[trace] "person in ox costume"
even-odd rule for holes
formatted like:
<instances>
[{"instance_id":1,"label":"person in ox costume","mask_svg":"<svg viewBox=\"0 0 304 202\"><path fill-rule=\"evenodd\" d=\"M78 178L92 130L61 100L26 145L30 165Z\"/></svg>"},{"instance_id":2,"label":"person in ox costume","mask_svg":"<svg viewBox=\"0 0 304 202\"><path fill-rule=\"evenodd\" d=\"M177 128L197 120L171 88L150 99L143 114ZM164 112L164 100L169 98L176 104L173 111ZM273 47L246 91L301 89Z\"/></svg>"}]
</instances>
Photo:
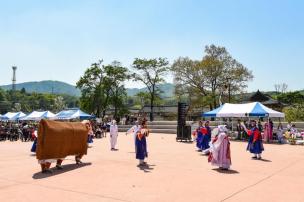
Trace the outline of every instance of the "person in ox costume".
<instances>
[{"instance_id":1,"label":"person in ox costume","mask_svg":"<svg viewBox=\"0 0 304 202\"><path fill-rule=\"evenodd\" d=\"M202 150L204 154L209 154L209 146L210 148L209 144L211 140L211 128L209 126L209 121L207 121L206 120L205 125L204 129L203 127L201 131L203 135L202 139L201 150Z\"/></svg>"},{"instance_id":2,"label":"person in ox costume","mask_svg":"<svg viewBox=\"0 0 304 202\"><path fill-rule=\"evenodd\" d=\"M228 131L225 125L219 125L218 128L218 133L215 138L210 144L210 148L209 150L210 152L208 160L213 166L218 166L220 169L227 170L230 168L231 164L231 157L230 144L227 132Z\"/></svg>"},{"instance_id":3,"label":"person in ox costume","mask_svg":"<svg viewBox=\"0 0 304 202\"><path fill-rule=\"evenodd\" d=\"M140 131L139 129L136 133L135 145L136 143L136 159L140 160L139 161L139 165L137 166L143 166L147 164L148 163L144 162L144 159L148 157L147 146L146 137L148 137L149 133L149 131L146 125L146 121L143 121L141 126Z\"/></svg>"},{"instance_id":4,"label":"person in ox costume","mask_svg":"<svg viewBox=\"0 0 304 202\"><path fill-rule=\"evenodd\" d=\"M257 127L256 125L256 121L254 120L252 120L251 123L251 128L250 130L246 129L247 133L249 137L249 139L247 149L250 153L254 154L253 159L258 159L260 160L262 158L261 155L264 150L261 133Z\"/></svg>"}]
</instances>

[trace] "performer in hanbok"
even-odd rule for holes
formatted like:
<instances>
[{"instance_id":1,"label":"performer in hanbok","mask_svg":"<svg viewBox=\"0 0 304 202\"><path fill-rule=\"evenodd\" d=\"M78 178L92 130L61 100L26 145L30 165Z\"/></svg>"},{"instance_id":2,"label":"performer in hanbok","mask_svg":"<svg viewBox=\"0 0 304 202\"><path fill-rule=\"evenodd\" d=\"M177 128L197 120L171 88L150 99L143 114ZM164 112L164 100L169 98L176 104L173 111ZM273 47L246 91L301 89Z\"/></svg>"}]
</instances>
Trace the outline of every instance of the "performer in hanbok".
<instances>
[{"instance_id":1,"label":"performer in hanbok","mask_svg":"<svg viewBox=\"0 0 304 202\"><path fill-rule=\"evenodd\" d=\"M269 133L268 131L269 137L269 141L273 141L273 127L274 125L272 120L270 119L269 119L268 123L269 129Z\"/></svg>"},{"instance_id":2,"label":"performer in hanbok","mask_svg":"<svg viewBox=\"0 0 304 202\"><path fill-rule=\"evenodd\" d=\"M203 126L203 121L199 121L199 125L197 129L196 145L198 149L198 151L202 151L202 145L203 137L203 132L202 134L203 130L204 127Z\"/></svg>"},{"instance_id":3,"label":"performer in hanbok","mask_svg":"<svg viewBox=\"0 0 304 202\"><path fill-rule=\"evenodd\" d=\"M218 135L216 135L215 139L210 144L210 148L209 150L210 152L208 160L213 166L217 166L221 169L222 169L226 170L230 168L231 164L231 157L230 144L227 132L229 132L228 131L225 125L219 125L218 128Z\"/></svg>"},{"instance_id":4,"label":"performer in hanbok","mask_svg":"<svg viewBox=\"0 0 304 202\"><path fill-rule=\"evenodd\" d=\"M110 126L110 139L111 147L111 151L116 151L119 150L115 148L117 143L118 133L118 127L116 123L116 120L113 120Z\"/></svg>"},{"instance_id":5,"label":"performer in hanbok","mask_svg":"<svg viewBox=\"0 0 304 202\"><path fill-rule=\"evenodd\" d=\"M207 121L206 120L205 125L204 129L203 127L201 131L203 135L201 147L201 151L202 150L204 154L209 154L209 146L210 148L209 144L211 140L211 129L209 125L209 121Z\"/></svg>"},{"instance_id":6,"label":"performer in hanbok","mask_svg":"<svg viewBox=\"0 0 304 202\"><path fill-rule=\"evenodd\" d=\"M139 125L139 121L136 121L134 126L133 126L126 132L126 136L127 135L131 133L133 133L134 140L135 146L135 153L136 151L136 138L138 130L140 130L141 126Z\"/></svg>"},{"instance_id":7,"label":"performer in hanbok","mask_svg":"<svg viewBox=\"0 0 304 202\"><path fill-rule=\"evenodd\" d=\"M281 143L279 144L284 143L284 135L283 134L284 132L282 123L280 122L277 128L277 136L278 142Z\"/></svg>"},{"instance_id":8,"label":"performer in hanbok","mask_svg":"<svg viewBox=\"0 0 304 202\"><path fill-rule=\"evenodd\" d=\"M33 137L34 135L34 140L31 148L31 152L35 153L36 152L37 142L37 131L36 129L33 133L34 133Z\"/></svg>"},{"instance_id":9,"label":"performer in hanbok","mask_svg":"<svg viewBox=\"0 0 304 202\"><path fill-rule=\"evenodd\" d=\"M136 146L136 159L140 160L139 161L139 165L137 166L145 166L147 163L143 160L148 157L147 146L146 137L148 137L149 133L149 131L146 124L146 121L143 121L141 125L141 129L136 132L136 138L135 142Z\"/></svg>"},{"instance_id":10,"label":"performer in hanbok","mask_svg":"<svg viewBox=\"0 0 304 202\"><path fill-rule=\"evenodd\" d=\"M93 143L93 138L94 134L92 126L89 120L83 120L82 123L86 125L85 126L89 129L88 132L88 137L87 142L89 147L90 147L89 145Z\"/></svg>"},{"instance_id":11,"label":"performer in hanbok","mask_svg":"<svg viewBox=\"0 0 304 202\"><path fill-rule=\"evenodd\" d=\"M268 142L269 140L269 123L267 122L265 122L264 127L264 132L262 138L265 142Z\"/></svg>"},{"instance_id":12,"label":"performer in hanbok","mask_svg":"<svg viewBox=\"0 0 304 202\"><path fill-rule=\"evenodd\" d=\"M249 141L248 143L247 150L251 152L250 153L254 154L253 159L260 159L262 158L261 155L264 150L261 133L258 129L256 125L256 121L254 120L252 120L251 123L251 128L250 130L246 129L247 133L249 137Z\"/></svg>"}]
</instances>

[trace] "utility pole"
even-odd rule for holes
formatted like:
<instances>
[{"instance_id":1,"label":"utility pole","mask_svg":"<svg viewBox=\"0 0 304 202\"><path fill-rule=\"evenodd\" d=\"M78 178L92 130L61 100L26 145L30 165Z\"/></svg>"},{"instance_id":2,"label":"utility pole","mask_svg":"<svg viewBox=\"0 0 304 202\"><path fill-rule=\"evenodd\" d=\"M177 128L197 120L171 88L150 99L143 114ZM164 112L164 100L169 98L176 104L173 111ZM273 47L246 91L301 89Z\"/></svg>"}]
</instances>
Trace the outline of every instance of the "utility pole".
<instances>
[{"instance_id":1,"label":"utility pole","mask_svg":"<svg viewBox=\"0 0 304 202\"><path fill-rule=\"evenodd\" d=\"M13 71L12 84L12 90L15 91L16 89L16 73L17 67L16 66L12 66Z\"/></svg>"},{"instance_id":2,"label":"utility pole","mask_svg":"<svg viewBox=\"0 0 304 202\"><path fill-rule=\"evenodd\" d=\"M16 66L12 66L13 73L12 82L12 106L13 108L16 102L16 97L15 95L16 91L15 93L16 89L16 72L17 68Z\"/></svg>"}]
</instances>

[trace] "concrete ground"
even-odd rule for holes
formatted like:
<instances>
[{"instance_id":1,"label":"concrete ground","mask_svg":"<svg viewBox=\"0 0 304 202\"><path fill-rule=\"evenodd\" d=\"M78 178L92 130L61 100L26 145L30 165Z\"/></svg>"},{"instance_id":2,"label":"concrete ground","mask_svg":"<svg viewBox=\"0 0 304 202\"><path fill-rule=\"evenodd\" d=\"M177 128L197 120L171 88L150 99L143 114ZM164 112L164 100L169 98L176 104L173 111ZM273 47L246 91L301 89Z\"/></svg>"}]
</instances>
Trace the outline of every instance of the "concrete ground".
<instances>
[{"instance_id":1,"label":"concrete ground","mask_svg":"<svg viewBox=\"0 0 304 202\"><path fill-rule=\"evenodd\" d=\"M148 140L149 157L147 161L151 165L143 170L136 166L139 162L135 159L133 137L120 134L118 140L119 151L110 151L108 138L95 140L93 147L89 149L88 155L82 159L86 163L82 166L75 165L72 157L68 157L64 163L64 171L54 170L53 175L46 175L39 173L40 169L35 158L30 152L31 143L13 142L0 142L0 201L32 201L104 201L115 202L119 201L134 202L144 202L225 201L293 201L304 201L304 146L278 145L264 145L266 150L263 155L264 161L251 160L251 155L245 151L246 142L231 142L232 158L232 166L230 171L220 171L207 163L207 158L196 151L194 144L184 143L176 143L174 135L158 134L151 134Z\"/></svg>"}]
</instances>

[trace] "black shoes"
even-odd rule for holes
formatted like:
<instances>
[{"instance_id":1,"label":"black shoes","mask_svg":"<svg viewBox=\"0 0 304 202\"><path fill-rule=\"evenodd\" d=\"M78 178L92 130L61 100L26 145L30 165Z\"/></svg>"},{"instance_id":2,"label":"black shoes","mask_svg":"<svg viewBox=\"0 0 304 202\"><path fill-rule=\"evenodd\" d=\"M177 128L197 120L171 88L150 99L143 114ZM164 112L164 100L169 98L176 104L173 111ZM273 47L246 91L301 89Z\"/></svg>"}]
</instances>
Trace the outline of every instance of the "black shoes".
<instances>
[{"instance_id":1,"label":"black shoes","mask_svg":"<svg viewBox=\"0 0 304 202\"><path fill-rule=\"evenodd\" d=\"M64 168L60 165L56 165L56 167L58 170L62 170Z\"/></svg>"}]
</instances>

